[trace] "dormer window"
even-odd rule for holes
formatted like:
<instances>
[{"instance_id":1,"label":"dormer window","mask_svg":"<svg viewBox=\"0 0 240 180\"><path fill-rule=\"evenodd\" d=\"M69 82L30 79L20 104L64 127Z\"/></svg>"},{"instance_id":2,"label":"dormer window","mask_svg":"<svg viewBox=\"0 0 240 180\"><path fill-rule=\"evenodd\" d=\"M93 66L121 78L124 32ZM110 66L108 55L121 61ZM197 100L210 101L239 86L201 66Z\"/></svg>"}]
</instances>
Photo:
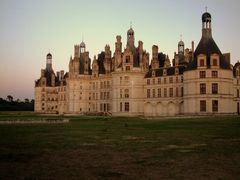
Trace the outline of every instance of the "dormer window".
<instances>
[{"instance_id":1,"label":"dormer window","mask_svg":"<svg viewBox=\"0 0 240 180\"><path fill-rule=\"evenodd\" d=\"M218 65L219 67L219 55L217 54L212 54L211 57L211 66L217 67Z\"/></svg>"},{"instance_id":2,"label":"dormer window","mask_svg":"<svg viewBox=\"0 0 240 180\"><path fill-rule=\"evenodd\" d=\"M166 76L167 74L167 70L165 68L163 71L163 75Z\"/></svg>"},{"instance_id":3,"label":"dormer window","mask_svg":"<svg viewBox=\"0 0 240 180\"><path fill-rule=\"evenodd\" d=\"M155 71L152 71L152 77L155 77Z\"/></svg>"},{"instance_id":4,"label":"dormer window","mask_svg":"<svg viewBox=\"0 0 240 180\"><path fill-rule=\"evenodd\" d=\"M175 74L178 75L179 73L179 69L177 68L175 68Z\"/></svg>"},{"instance_id":5,"label":"dormer window","mask_svg":"<svg viewBox=\"0 0 240 180\"><path fill-rule=\"evenodd\" d=\"M204 54L200 54L197 58L198 62L197 60L198 63L198 67L203 68L201 67L206 67L206 56Z\"/></svg>"},{"instance_id":6,"label":"dormer window","mask_svg":"<svg viewBox=\"0 0 240 180\"><path fill-rule=\"evenodd\" d=\"M212 61L212 65L215 66L217 66L217 59L213 59Z\"/></svg>"},{"instance_id":7,"label":"dormer window","mask_svg":"<svg viewBox=\"0 0 240 180\"><path fill-rule=\"evenodd\" d=\"M130 63L130 56L126 56L126 63Z\"/></svg>"}]
</instances>

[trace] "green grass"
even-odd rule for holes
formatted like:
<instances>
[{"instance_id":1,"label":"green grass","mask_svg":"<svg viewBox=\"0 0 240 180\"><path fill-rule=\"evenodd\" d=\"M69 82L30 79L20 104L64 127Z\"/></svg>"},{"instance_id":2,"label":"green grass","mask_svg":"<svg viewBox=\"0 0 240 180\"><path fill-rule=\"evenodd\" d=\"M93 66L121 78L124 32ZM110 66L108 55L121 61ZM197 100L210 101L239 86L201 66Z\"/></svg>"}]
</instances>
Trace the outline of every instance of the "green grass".
<instances>
[{"instance_id":1,"label":"green grass","mask_svg":"<svg viewBox=\"0 0 240 180\"><path fill-rule=\"evenodd\" d=\"M240 175L240 117L236 116L230 117L216 117L169 119L159 119L149 120L134 117L128 118L124 117L112 117L71 116L67 117L71 122L62 124L0 124L0 179L197 179L237 179ZM0 113L0 121L8 120L17 118L21 120L30 119L32 120L41 118L54 119L62 118L61 116L43 116L25 112L21 114L14 113L10 114Z\"/></svg>"}]
</instances>

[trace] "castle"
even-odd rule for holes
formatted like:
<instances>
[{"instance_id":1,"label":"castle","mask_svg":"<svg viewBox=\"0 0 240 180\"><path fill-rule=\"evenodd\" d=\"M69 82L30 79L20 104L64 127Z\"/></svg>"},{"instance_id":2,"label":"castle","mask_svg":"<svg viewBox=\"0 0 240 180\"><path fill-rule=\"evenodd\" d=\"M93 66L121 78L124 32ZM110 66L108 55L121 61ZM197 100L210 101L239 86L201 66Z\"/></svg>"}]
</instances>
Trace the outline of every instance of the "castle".
<instances>
[{"instance_id":1,"label":"castle","mask_svg":"<svg viewBox=\"0 0 240 180\"><path fill-rule=\"evenodd\" d=\"M117 116L161 116L186 115L236 114L239 114L240 107L239 106L240 99L239 95L240 63L236 63L234 66L230 64L230 53L222 54L212 36L211 17L210 13L206 12L202 15L202 36L198 45L195 50L193 41L191 49L185 48L182 39L178 44L178 52L174 54L174 58L171 63L169 57L159 51L158 46L152 45L152 57L149 63L149 54L144 50L142 41L139 41L136 48L135 44L134 31L131 27L127 32L127 41L126 48L123 49L122 45L121 36L116 36L115 49L113 55L109 45L105 45L105 51L101 52L98 57L94 56L92 63L84 41L79 45L74 45L74 58L71 57L69 63L69 72L65 73L62 71L55 73L52 67L52 55L49 53L46 58L46 68L41 70L41 77L35 83L35 112L41 113L78 114L109 114Z\"/></svg>"}]
</instances>

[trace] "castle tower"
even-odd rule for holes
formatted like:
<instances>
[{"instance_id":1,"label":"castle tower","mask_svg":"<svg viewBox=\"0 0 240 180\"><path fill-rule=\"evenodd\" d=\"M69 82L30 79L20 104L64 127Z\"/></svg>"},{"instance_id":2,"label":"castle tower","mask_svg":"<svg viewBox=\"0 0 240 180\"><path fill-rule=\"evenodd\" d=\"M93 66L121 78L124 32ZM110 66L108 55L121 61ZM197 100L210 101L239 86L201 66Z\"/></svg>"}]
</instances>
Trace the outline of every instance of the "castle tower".
<instances>
[{"instance_id":1,"label":"castle tower","mask_svg":"<svg viewBox=\"0 0 240 180\"><path fill-rule=\"evenodd\" d=\"M131 49L133 49L135 47L134 44L135 39L134 38L134 31L131 26L130 28L127 32L127 46Z\"/></svg>"},{"instance_id":2,"label":"castle tower","mask_svg":"<svg viewBox=\"0 0 240 180\"><path fill-rule=\"evenodd\" d=\"M46 69L49 71L53 70L52 69L52 54L50 53L48 53L46 57Z\"/></svg>"},{"instance_id":3,"label":"castle tower","mask_svg":"<svg viewBox=\"0 0 240 180\"><path fill-rule=\"evenodd\" d=\"M181 39L178 44L178 54L180 55L184 55L184 43Z\"/></svg>"}]
</instances>

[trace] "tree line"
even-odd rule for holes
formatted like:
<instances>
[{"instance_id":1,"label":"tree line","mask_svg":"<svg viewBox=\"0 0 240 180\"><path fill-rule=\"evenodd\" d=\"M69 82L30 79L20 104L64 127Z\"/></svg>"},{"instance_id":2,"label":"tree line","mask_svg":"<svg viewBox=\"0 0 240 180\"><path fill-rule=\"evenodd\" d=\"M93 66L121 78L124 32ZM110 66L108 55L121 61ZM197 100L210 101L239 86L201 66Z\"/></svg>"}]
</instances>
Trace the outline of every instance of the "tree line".
<instances>
[{"instance_id":1,"label":"tree line","mask_svg":"<svg viewBox=\"0 0 240 180\"><path fill-rule=\"evenodd\" d=\"M34 111L34 99L30 100L27 98L24 99L24 101L19 100L21 99L16 99L14 100L13 96L9 95L6 98L6 99L0 97L0 111Z\"/></svg>"}]
</instances>

